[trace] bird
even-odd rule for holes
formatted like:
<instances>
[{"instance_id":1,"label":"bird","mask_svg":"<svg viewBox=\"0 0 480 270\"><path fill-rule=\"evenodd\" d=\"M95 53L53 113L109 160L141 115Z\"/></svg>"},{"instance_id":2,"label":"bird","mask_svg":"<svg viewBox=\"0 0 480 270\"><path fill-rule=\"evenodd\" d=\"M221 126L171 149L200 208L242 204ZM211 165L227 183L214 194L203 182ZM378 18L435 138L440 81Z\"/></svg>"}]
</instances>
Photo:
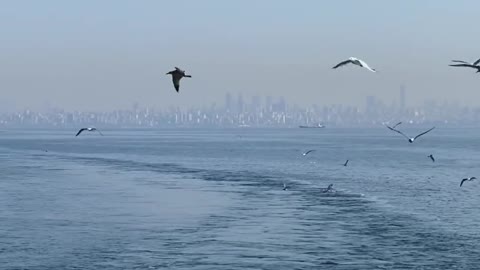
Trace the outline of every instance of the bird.
<instances>
[{"instance_id":1,"label":"bird","mask_svg":"<svg viewBox=\"0 0 480 270\"><path fill-rule=\"evenodd\" d=\"M191 77L191 75L186 75L184 70L179 69L181 68L176 67L174 68L176 69L165 74L168 75L172 75L172 79L176 92L178 93L180 89L180 80L184 77L192 78Z\"/></svg>"},{"instance_id":2,"label":"bird","mask_svg":"<svg viewBox=\"0 0 480 270\"><path fill-rule=\"evenodd\" d=\"M476 73L479 73L480 71L480 66L471 64L452 64L448 66L457 67L467 67L477 69Z\"/></svg>"},{"instance_id":3,"label":"bird","mask_svg":"<svg viewBox=\"0 0 480 270\"><path fill-rule=\"evenodd\" d=\"M419 134L412 138L409 137L402 132L387 125L386 126L386 127L393 131L394 131L402 135L407 138L410 143L413 143L416 139L425 134L431 131L432 130L436 128L434 127L433 127L426 131Z\"/></svg>"},{"instance_id":4,"label":"bird","mask_svg":"<svg viewBox=\"0 0 480 270\"><path fill-rule=\"evenodd\" d=\"M480 59L476 60L475 62L471 63L461 60L450 60L453 62L467 64L475 65L476 66L480 63Z\"/></svg>"},{"instance_id":5,"label":"bird","mask_svg":"<svg viewBox=\"0 0 480 270\"><path fill-rule=\"evenodd\" d=\"M372 72L376 72L376 70L368 66L368 64L362 60L354 57L349 57L348 60L346 60L337 64L337 65L332 68L335 69L342 66L343 66L347 64L352 64L357 65L361 67L363 67L371 71Z\"/></svg>"},{"instance_id":6,"label":"bird","mask_svg":"<svg viewBox=\"0 0 480 270\"><path fill-rule=\"evenodd\" d=\"M88 132L97 131L100 135L104 136L103 135L100 131L93 127L90 127L86 128L81 128L77 133L75 136L79 136L83 131L90 131Z\"/></svg>"},{"instance_id":7,"label":"bird","mask_svg":"<svg viewBox=\"0 0 480 270\"><path fill-rule=\"evenodd\" d=\"M305 152L301 155L305 156L314 151L316 150L309 150Z\"/></svg>"},{"instance_id":8,"label":"bird","mask_svg":"<svg viewBox=\"0 0 480 270\"><path fill-rule=\"evenodd\" d=\"M433 161L431 162L435 162L435 159L431 153L428 157Z\"/></svg>"},{"instance_id":9,"label":"bird","mask_svg":"<svg viewBox=\"0 0 480 270\"><path fill-rule=\"evenodd\" d=\"M334 192L333 185L334 184L330 184L327 188L323 188L320 190L324 193L330 192Z\"/></svg>"},{"instance_id":10,"label":"bird","mask_svg":"<svg viewBox=\"0 0 480 270\"><path fill-rule=\"evenodd\" d=\"M286 183L283 183L283 189L284 191L287 190L288 187L287 187Z\"/></svg>"},{"instance_id":11,"label":"bird","mask_svg":"<svg viewBox=\"0 0 480 270\"><path fill-rule=\"evenodd\" d=\"M476 177L470 177L462 179L462 180L460 184L460 188L462 186L465 181L474 181L472 180L476 179Z\"/></svg>"},{"instance_id":12,"label":"bird","mask_svg":"<svg viewBox=\"0 0 480 270\"><path fill-rule=\"evenodd\" d=\"M349 161L348 158L345 163L344 162L343 166L347 166L347 165Z\"/></svg>"}]
</instances>

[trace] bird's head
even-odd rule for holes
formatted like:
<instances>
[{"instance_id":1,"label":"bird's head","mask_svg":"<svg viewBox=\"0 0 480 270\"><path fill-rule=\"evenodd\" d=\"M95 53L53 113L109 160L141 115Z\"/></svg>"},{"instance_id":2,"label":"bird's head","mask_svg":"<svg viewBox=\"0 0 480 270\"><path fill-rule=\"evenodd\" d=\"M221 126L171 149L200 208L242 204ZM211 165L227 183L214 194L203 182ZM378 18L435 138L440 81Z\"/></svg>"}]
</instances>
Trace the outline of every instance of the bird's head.
<instances>
[{"instance_id":1,"label":"bird's head","mask_svg":"<svg viewBox=\"0 0 480 270\"><path fill-rule=\"evenodd\" d=\"M333 184L330 184L328 187L328 189L331 189L333 186Z\"/></svg>"},{"instance_id":2,"label":"bird's head","mask_svg":"<svg viewBox=\"0 0 480 270\"><path fill-rule=\"evenodd\" d=\"M414 138L410 138L409 141L411 143L413 143L414 142Z\"/></svg>"}]
</instances>

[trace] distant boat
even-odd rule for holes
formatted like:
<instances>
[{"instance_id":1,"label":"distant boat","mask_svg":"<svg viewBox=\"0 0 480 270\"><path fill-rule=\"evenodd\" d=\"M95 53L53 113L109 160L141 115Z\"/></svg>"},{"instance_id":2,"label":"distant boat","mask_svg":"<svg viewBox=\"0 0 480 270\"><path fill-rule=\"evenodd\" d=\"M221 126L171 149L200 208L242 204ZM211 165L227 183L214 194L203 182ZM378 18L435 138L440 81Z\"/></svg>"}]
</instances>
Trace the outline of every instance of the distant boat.
<instances>
[{"instance_id":1,"label":"distant boat","mask_svg":"<svg viewBox=\"0 0 480 270\"><path fill-rule=\"evenodd\" d=\"M312 126L307 126L301 125L298 127L303 128L325 128L325 126L321 124L319 124Z\"/></svg>"}]
</instances>

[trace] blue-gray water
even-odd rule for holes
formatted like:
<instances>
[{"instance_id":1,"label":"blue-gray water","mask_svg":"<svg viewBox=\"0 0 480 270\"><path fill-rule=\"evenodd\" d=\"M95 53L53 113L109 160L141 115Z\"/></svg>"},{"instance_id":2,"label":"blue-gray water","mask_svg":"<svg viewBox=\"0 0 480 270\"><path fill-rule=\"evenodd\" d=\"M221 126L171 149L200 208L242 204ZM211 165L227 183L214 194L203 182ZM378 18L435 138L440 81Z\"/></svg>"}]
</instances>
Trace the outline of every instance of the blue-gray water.
<instances>
[{"instance_id":1,"label":"blue-gray water","mask_svg":"<svg viewBox=\"0 0 480 270\"><path fill-rule=\"evenodd\" d=\"M459 184L463 177L480 175L480 130L438 128L412 144L399 135L384 129L246 129L212 130L179 129L147 131L143 130L104 130L105 137L90 132L75 138L74 131L4 130L0 135L0 269L334 269L478 269L480 264L480 185L478 181L467 182L460 189ZM318 190L332 182L338 193L324 194ZM306 156L300 154L309 148L318 150ZM430 162L428 154L433 154L438 162ZM414 134L420 130L411 128L404 131ZM282 191L283 182L291 189ZM351 160L347 167L342 166L346 159Z\"/></svg>"}]
</instances>

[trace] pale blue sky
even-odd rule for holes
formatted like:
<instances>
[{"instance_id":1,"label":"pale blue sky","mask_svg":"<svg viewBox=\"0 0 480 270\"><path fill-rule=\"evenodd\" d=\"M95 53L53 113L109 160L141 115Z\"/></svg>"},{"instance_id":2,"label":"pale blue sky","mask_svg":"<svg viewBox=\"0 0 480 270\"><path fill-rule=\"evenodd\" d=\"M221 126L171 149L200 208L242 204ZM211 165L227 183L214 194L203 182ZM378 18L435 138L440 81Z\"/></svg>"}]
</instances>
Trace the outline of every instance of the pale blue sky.
<instances>
[{"instance_id":1,"label":"pale blue sky","mask_svg":"<svg viewBox=\"0 0 480 270\"><path fill-rule=\"evenodd\" d=\"M230 1L224 0L140 1L98 0L66 1L62 0L26 1L0 1L0 92L2 96L0 104L3 108L40 108L48 103L69 109L83 109L105 110L128 107L134 101L159 108L205 104L215 101L223 105L225 92L266 95L285 96L289 101L300 104L341 104L363 105L365 95L376 95L389 102L398 95L399 84L404 83L407 87L408 103L417 104L430 97L457 101L470 105L480 105L480 75L471 70L448 68L449 60L458 58L473 61L480 57L480 38L477 27L480 1L415 0L395 1L376 0L294 1L265 0L261 1L247 0ZM356 67L347 67L334 71L330 67L351 56L361 58L379 71L375 74ZM177 94L173 89L170 78L164 74L178 65L194 77L182 80L181 93Z\"/></svg>"}]
</instances>

